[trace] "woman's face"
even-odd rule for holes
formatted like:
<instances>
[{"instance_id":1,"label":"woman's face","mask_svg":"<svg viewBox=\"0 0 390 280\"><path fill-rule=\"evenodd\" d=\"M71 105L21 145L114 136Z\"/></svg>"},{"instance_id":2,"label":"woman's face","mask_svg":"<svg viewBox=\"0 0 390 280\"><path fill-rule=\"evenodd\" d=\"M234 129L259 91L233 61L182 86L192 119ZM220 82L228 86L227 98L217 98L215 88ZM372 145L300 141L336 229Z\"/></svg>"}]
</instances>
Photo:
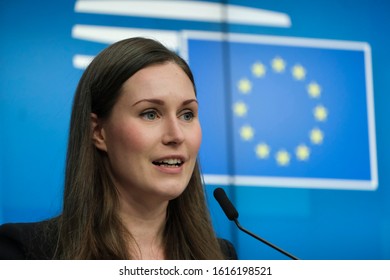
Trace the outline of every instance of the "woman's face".
<instances>
[{"instance_id":1,"label":"woman's face","mask_svg":"<svg viewBox=\"0 0 390 280\"><path fill-rule=\"evenodd\" d=\"M149 66L139 71L127 80L123 85L121 94L108 119L98 121L99 125L94 131L95 144L98 148L107 152L113 179L121 194L138 201L148 201L152 197L166 201L177 197L184 191L192 175L201 141L201 129L198 117L198 106L193 85L183 70L176 64L167 61L167 63Z\"/></svg>"}]
</instances>

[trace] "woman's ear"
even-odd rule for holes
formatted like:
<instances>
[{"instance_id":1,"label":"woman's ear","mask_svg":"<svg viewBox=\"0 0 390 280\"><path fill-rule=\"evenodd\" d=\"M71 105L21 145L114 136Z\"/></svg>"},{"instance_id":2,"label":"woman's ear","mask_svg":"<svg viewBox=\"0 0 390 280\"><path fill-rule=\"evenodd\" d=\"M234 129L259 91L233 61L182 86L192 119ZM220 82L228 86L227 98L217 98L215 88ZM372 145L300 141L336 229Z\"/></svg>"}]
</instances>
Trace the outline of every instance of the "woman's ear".
<instances>
[{"instance_id":1,"label":"woman's ear","mask_svg":"<svg viewBox=\"0 0 390 280\"><path fill-rule=\"evenodd\" d=\"M107 146L106 146L104 130L101 124L101 121L95 113L91 113L91 122L92 136L92 140L95 146L96 147L101 150L107 152Z\"/></svg>"}]
</instances>

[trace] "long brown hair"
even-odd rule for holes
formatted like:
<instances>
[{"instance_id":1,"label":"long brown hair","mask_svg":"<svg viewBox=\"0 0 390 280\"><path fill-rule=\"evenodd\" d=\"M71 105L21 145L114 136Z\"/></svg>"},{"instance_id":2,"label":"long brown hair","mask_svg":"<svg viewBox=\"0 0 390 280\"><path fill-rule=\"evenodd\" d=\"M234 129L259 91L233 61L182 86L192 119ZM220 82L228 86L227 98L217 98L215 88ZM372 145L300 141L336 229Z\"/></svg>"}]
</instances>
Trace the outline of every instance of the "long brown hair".
<instances>
[{"instance_id":1,"label":"long brown hair","mask_svg":"<svg viewBox=\"0 0 390 280\"><path fill-rule=\"evenodd\" d=\"M124 227L118 215L118 194L108 172L107 154L95 148L92 141L91 113L95 113L100 118L108 117L121 92L122 84L139 70L153 64L157 64L171 61L180 66L190 79L195 87L194 79L190 69L185 61L160 43L150 39L140 38L132 38L117 42L104 50L93 60L82 75L75 94L71 118L66 165L63 213L58 219L59 227L59 238L55 258L66 259L131 259L135 257L127 251L130 234ZM167 212L166 224L164 234L166 258L171 259L222 259L223 257L212 227L204 195L204 191L198 164L197 162L187 188L179 197L169 202Z\"/></svg>"}]
</instances>

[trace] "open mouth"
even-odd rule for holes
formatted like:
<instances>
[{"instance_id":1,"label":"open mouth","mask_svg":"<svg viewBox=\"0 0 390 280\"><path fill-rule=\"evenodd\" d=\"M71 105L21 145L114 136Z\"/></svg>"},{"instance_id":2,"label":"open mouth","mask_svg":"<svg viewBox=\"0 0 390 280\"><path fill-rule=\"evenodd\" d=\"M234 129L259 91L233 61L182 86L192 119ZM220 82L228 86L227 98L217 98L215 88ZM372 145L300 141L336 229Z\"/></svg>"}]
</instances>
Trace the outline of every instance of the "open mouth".
<instances>
[{"instance_id":1,"label":"open mouth","mask_svg":"<svg viewBox=\"0 0 390 280\"><path fill-rule=\"evenodd\" d=\"M165 167L180 167L184 162L180 159L164 159L166 160L153 161L153 164L158 166Z\"/></svg>"}]
</instances>

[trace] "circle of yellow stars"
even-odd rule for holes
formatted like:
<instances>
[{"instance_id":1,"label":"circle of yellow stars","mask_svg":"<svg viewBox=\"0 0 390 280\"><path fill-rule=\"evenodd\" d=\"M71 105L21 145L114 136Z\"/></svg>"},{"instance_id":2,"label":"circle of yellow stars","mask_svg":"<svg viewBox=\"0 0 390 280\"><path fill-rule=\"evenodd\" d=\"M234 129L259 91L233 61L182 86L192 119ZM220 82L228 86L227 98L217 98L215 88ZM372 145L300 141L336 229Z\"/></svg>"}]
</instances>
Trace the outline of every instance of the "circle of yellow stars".
<instances>
[{"instance_id":1,"label":"circle of yellow stars","mask_svg":"<svg viewBox=\"0 0 390 280\"><path fill-rule=\"evenodd\" d=\"M278 166L288 166L294 154L297 160L302 162L310 160L311 151L310 148L307 144L303 143L296 146L294 151L291 152L283 148L277 149L273 151L270 145L265 142L260 142L255 147L255 153L258 158L262 160L270 158L272 153ZM267 65L260 61L256 61L251 67L252 76L257 79L264 78L269 70L277 74L285 73L288 67L287 63L281 56L275 56L269 64L270 69L267 68ZM323 131L318 127L313 127L308 133L308 139L312 145L322 145L325 136ZM322 92L321 86L315 81L309 81L306 86L306 92L309 98L316 100L320 99ZM292 78L297 81L306 82L307 71L303 65L299 64L295 64L290 67ZM251 79L244 77L238 81L237 86L239 93L244 96L252 93L253 85ZM320 123L326 121L328 117L328 110L323 104L319 104L314 107L312 112L315 120ZM249 124L244 124L239 131L240 136L243 141L253 141L255 134L255 129ZM250 108L244 101L238 101L233 104L233 111L236 116L242 118L246 117Z\"/></svg>"}]
</instances>

